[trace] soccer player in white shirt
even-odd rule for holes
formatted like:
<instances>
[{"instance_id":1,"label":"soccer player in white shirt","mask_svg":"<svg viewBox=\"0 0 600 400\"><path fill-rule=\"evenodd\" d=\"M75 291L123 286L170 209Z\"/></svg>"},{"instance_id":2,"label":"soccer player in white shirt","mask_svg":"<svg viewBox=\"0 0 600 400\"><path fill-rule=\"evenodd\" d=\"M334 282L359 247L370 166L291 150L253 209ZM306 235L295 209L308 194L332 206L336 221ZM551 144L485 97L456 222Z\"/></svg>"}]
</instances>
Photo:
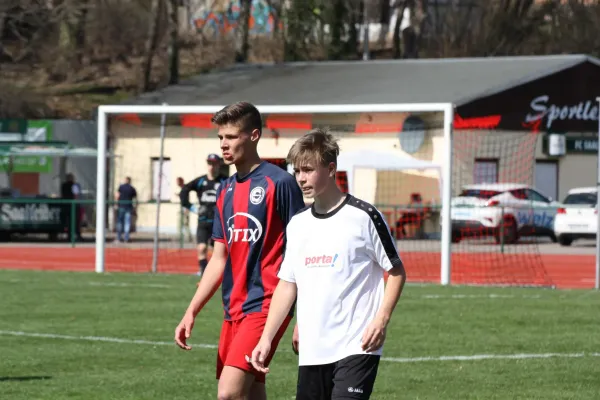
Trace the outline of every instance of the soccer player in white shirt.
<instances>
[{"instance_id":1,"label":"soccer player in white shirt","mask_svg":"<svg viewBox=\"0 0 600 400\"><path fill-rule=\"evenodd\" d=\"M386 335L386 328L401 294L406 278L405 270L385 220L375 207L340 190L335 180L339 148L334 136L317 128L299 139L289 151L288 160L293 165L296 179L306 197L314 199L313 204L297 213L287 226L285 258L278 275L280 279L273 296L264 332L249 360L258 371L268 373L264 361L270 350L272 341L296 300L299 341L299 366L296 400L369 399L372 392ZM387 286L384 282L384 271L388 272Z\"/></svg>"}]
</instances>

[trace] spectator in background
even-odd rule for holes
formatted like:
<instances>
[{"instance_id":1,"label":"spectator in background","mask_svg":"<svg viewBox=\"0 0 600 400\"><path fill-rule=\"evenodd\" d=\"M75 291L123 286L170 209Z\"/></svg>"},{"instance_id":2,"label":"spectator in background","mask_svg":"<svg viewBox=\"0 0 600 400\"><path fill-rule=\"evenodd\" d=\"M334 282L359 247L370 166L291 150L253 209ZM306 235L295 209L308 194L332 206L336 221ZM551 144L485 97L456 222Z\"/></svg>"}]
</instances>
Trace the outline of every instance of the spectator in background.
<instances>
[{"instance_id":1,"label":"spectator in background","mask_svg":"<svg viewBox=\"0 0 600 400\"><path fill-rule=\"evenodd\" d=\"M61 184L61 199L70 201L70 203L64 205L64 221L66 221L68 232L68 238L70 241L74 232L75 235L75 240L82 240L80 228L80 206L75 202L79 197L81 193L81 189L80 184L76 183L74 175L71 173L66 174L66 181ZM74 215L74 221L71 220ZM71 210L74 206L75 210Z\"/></svg>"},{"instance_id":2,"label":"spectator in background","mask_svg":"<svg viewBox=\"0 0 600 400\"><path fill-rule=\"evenodd\" d=\"M216 193L219 187L227 178L220 173L222 159L216 154L209 154L206 160L207 164L207 174L200 176L184 185L180 193L181 206L198 215L198 220L196 236L198 261L199 270L198 275L202 275L208 263L208 251L214 247L214 241L212 240L213 224L217 199ZM192 205L189 199L189 195L191 191L195 191L199 202L198 206Z\"/></svg>"},{"instance_id":3,"label":"spectator in background","mask_svg":"<svg viewBox=\"0 0 600 400\"><path fill-rule=\"evenodd\" d=\"M179 208L178 219L178 233L180 237L186 234L187 240L189 242L193 241L191 231L189 223L190 223L189 214L189 209L183 206ZM176 181L177 185L180 189L180 192L176 195L180 198L181 191L185 185L185 181L182 177L178 177Z\"/></svg>"},{"instance_id":4,"label":"spectator in background","mask_svg":"<svg viewBox=\"0 0 600 400\"><path fill-rule=\"evenodd\" d=\"M124 183L120 185L116 194L117 206L117 241L120 242L129 242L130 238L129 238L131 227L131 222L132 216L135 212L136 209L137 195L136 189L131 184L131 177L126 177ZM133 202L135 198L136 202Z\"/></svg>"}]
</instances>

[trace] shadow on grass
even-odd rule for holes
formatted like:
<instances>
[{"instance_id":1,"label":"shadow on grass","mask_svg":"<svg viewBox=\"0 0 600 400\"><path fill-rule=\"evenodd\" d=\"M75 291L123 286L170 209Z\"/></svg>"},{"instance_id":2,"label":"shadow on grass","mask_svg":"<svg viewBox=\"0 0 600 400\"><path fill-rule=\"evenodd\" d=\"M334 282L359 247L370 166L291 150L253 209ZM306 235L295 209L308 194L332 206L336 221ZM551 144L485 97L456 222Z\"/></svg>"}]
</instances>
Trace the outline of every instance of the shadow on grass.
<instances>
[{"instance_id":1,"label":"shadow on grass","mask_svg":"<svg viewBox=\"0 0 600 400\"><path fill-rule=\"evenodd\" d=\"M53 377L49 376L16 376L12 377L8 376L0 376L0 382L9 382L13 381L18 382L24 382L28 381L43 380L50 379Z\"/></svg>"}]
</instances>

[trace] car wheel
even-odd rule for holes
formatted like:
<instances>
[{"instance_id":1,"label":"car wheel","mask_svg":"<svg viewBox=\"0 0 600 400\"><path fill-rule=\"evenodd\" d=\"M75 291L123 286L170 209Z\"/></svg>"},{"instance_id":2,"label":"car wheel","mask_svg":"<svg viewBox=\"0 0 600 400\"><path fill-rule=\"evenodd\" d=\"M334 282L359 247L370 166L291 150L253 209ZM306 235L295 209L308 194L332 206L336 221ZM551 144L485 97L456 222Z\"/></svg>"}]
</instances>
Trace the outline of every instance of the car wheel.
<instances>
[{"instance_id":1,"label":"car wheel","mask_svg":"<svg viewBox=\"0 0 600 400\"><path fill-rule=\"evenodd\" d=\"M561 246L569 246L572 244L573 240L573 238L565 235L561 235L560 237L559 235L558 242L559 242Z\"/></svg>"},{"instance_id":2,"label":"car wheel","mask_svg":"<svg viewBox=\"0 0 600 400\"><path fill-rule=\"evenodd\" d=\"M454 231L453 231L451 235L451 242L454 243L459 243L461 239L461 235L460 232Z\"/></svg>"},{"instance_id":3,"label":"car wheel","mask_svg":"<svg viewBox=\"0 0 600 400\"><path fill-rule=\"evenodd\" d=\"M516 221L512 218L506 218L503 223L504 225L502 229L499 227L495 236L497 244L502 244L502 240L506 244L513 244L518 241L518 237L517 226ZM503 238L500 236L503 235Z\"/></svg>"}]
</instances>

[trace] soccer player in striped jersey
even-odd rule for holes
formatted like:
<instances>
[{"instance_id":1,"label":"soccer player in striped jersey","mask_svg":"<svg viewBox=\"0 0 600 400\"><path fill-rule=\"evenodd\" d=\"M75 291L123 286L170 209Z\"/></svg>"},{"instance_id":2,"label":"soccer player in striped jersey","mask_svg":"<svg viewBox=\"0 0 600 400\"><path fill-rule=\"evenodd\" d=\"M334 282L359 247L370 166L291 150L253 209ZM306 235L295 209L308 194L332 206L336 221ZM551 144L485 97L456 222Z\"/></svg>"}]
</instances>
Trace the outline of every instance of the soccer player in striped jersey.
<instances>
[{"instance_id":1,"label":"soccer player in striped jersey","mask_svg":"<svg viewBox=\"0 0 600 400\"><path fill-rule=\"evenodd\" d=\"M211 237L217 198L216 193L219 187L227 178L220 175L219 170L221 166L221 158L215 154L209 154L206 161L208 169L207 174L200 176L184 185L179 195L182 206L198 215L196 236L198 261L199 267L199 275L202 275L207 265L207 253L208 249L213 247L214 242ZM191 191L195 191L199 202L198 206L192 205L189 199L189 195Z\"/></svg>"},{"instance_id":2,"label":"soccer player in striped jersey","mask_svg":"<svg viewBox=\"0 0 600 400\"><path fill-rule=\"evenodd\" d=\"M295 215L286 228L288 243L284 262L278 274L280 281L274 294L263 335L252 354L251 363L259 372L268 372L266 361L277 334L296 302L299 339L299 368L296 400L369 399L372 392L386 335L386 328L403 289L406 275L393 238L383 216L374 206L341 191L336 183L336 165L339 148L333 135L317 129L300 138L290 149L288 160L293 165L296 178L306 197L314 199L313 204ZM384 286L384 271L390 275Z\"/></svg>"},{"instance_id":3,"label":"soccer player in striped jersey","mask_svg":"<svg viewBox=\"0 0 600 400\"><path fill-rule=\"evenodd\" d=\"M192 348L187 344L197 315L222 283L222 298L224 309L224 317L218 349L217 372L219 399L244 399L259 400L266 399L265 374L253 368L247 359L260 339L267 317L272 295L279 280L277 276L282 262L286 244L285 229L292 216L304 206L303 195L293 176L281 168L260 159L257 150L257 145L262 133L262 119L258 110L250 103L240 102L228 106L213 115L212 122L217 125L223 161L236 166L236 173L221 184L216 193L217 199L213 227L214 250L196 292L175 332L175 341L182 348L188 350ZM271 351L264 362L269 362L292 317L290 310L275 334Z\"/></svg>"}]
</instances>

